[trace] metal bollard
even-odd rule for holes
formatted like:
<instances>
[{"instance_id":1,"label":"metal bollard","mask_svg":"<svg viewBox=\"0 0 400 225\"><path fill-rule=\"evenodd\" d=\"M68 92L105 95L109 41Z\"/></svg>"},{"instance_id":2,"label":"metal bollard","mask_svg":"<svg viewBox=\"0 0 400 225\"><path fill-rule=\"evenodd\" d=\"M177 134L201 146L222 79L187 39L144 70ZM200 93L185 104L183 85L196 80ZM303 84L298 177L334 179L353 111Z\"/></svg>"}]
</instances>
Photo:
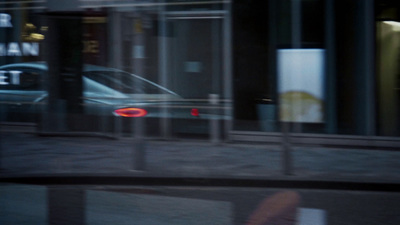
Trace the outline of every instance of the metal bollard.
<instances>
[{"instance_id":1,"label":"metal bollard","mask_svg":"<svg viewBox=\"0 0 400 225\"><path fill-rule=\"evenodd\" d=\"M145 124L144 118L135 118L133 129L133 147L132 151L133 163L133 170L140 171L145 171L146 167L146 152L144 136L145 126L144 128Z\"/></svg>"},{"instance_id":2,"label":"metal bollard","mask_svg":"<svg viewBox=\"0 0 400 225\"><path fill-rule=\"evenodd\" d=\"M145 171L146 169L146 156L145 141L142 139L144 138L136 138L134 139L133 148L133 169L137 171Z\"/></svg>"},{"instance_id":3,"label":"metal bollard","mask_svg":"<svg viewBox=\"0 0 400 225\"><path fill-rule=\"evenodd\" d=\"M217 109L213 107L215 107L217 107L219 102L219 95L217 94L209 94L209 103L213 108L212 107L211 113L212 111L212 115L210 115L209 125L210 125L209 130L211 143L219 143L220 141L220 133L219 120L217 117Z\"/></svg>"}]
</instances>

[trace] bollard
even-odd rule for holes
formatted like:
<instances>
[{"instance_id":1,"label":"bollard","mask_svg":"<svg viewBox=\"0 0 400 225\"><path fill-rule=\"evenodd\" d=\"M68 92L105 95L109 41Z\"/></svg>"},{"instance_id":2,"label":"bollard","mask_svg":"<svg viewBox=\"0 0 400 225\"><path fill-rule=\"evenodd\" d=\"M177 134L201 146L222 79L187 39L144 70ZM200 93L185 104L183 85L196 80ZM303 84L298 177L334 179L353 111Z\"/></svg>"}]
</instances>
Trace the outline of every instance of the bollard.
<instances>
[{"instance_id":1,"label":"bollard","mask_svg":"<svg viewBox=\"0 0 400 225\"><path fill-rule=\"evenodd\" d=\"M212 107L209 123L209 130L211 143L215 143L213 144L219 143L220 140L219 139L220 133L219 135L220 129L219 124L219 120L217 117L217 110L218 109L214 108L218 106L219 99L219 95L217 94L209 94L209 103L213 108Z\"/></svg>"},{"instance_id":2,"label":"bollard","mask_svg":"<svg viewBox=\"0 0 400 225\"><path fill-rule=\"evenodd\" d=\"M284 175L293 175L293 165L292 150L290 140L290 132L289 134L290 128L290 124L288 123L283 123L282 126L283 131L282 136L282 153L281 155L282 159L282 163L283 171Z\"/></svg>"},{"instance_id":3,"label":"bollard","mask_svg":"<svg viewBox=\"0 0 400 225\"><path fill-rule=\"evenodd\" d=\"M145 123L144 118L135 118L135 120L133 124L133 147L132 151L133 163L133 170L142 171L146 170L146 153L144 136L145 130Z\"/></svg>"},{"instance_id":4,"label":"bollard","mask_svg":"<svg viewBox=\"0 0 400 225\"><path fill-rule=\"evenodd\" d=\"M140 171L144 171L146 168L146 158L145 143L143 139L144 138L135 138L133 146L133 150L134 170Z\"/></svg>"}]
</instances>

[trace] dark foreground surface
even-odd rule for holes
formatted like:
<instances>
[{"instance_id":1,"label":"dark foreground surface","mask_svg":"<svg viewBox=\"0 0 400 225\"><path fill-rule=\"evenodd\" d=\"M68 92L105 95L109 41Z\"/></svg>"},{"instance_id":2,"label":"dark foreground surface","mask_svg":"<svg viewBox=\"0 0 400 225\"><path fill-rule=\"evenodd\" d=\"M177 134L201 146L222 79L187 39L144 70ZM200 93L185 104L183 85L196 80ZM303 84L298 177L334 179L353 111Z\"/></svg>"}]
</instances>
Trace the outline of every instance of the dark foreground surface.
<instances>
[{"instance_id":1,"label":"dark foreground surface","mask_svg":"<svg viewBox=\"0 0 400 225\"><path fill-rule=\"evenodd\" d=\"M53 186L9 184L2 183L0 187L1 196L0 201L0 224L7 224L167 224L245 224L258 208L262 201L284 191L290 191L296 193L300 196L300 201L296 206L296 213L293 224L310 225L323 225L327 224L344 225L353 224L351 225L399 224L400 194L384 192L324 190L265 188L206 187L166 186L132 186L96 185ZM264 210L262 216L267 215L281 204L277 203Z\"/></svg>"},{"instance_id":2,"label":"dark foreground surface","mask_svg":"<svg viewBox=\"0 0 400 225\"><path fill-rule=\"evenodd\" d=\"M140 141L130 138L122 138L117 140L94 137L41 137L33 134L16 132L1 132L0 213L0 224L220 224L245 224L264 200L284 191L290 191L297 194L301 200L295 204L296 214L294 224L355 224L400 224L400 163L400 153L395 150L336 149L332 148L293 146L291 153L290 175L284 170L282 146L229 143L212 144L205 140L165 141L145 139ZM267 215L277 206L273 204L263 215Z\"/></svg>"}]
</instances>

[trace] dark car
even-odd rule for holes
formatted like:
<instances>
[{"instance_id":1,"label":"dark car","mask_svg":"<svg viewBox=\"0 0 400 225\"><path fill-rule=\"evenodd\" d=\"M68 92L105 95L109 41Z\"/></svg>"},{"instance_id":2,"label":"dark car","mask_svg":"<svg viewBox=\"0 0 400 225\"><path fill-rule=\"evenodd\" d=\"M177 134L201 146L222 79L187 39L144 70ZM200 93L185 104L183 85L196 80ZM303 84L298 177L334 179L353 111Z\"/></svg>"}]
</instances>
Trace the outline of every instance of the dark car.
<instances>
[{"instance_id":1,"label":"dark car","mask_svg":"<svg viewBox=\"0 0 400 225\"><path fill-rule=\"evenodd\" d=\"M176 93L139 76L116 69L109 68L91 65L84 65L82 75L82 83L83 89L82 93L83 115L90 116L98 116L113 117L117 116L128 117L165 118L196 119L201 118L208 118L209 114L205 113L202 115L194 105L186 101ZM45 112L48 101L48 87L47 82L48 68L45 62L33 62L31 63L19 63L0 66L1 121L12 122L37 122L39 116Z\"/></svg>"}]
</instances>

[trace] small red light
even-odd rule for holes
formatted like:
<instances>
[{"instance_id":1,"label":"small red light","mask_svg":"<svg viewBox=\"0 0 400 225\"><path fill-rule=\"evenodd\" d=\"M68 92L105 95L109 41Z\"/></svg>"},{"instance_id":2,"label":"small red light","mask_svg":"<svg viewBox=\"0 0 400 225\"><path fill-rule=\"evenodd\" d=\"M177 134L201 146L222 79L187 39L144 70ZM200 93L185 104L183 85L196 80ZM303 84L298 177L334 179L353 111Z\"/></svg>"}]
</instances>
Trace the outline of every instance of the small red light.
<instances>
[{"instance_id":1,"label":"small red light","mask_svg":"<svg viewBox=\"0 0 400 225\"><path fill-rule=\"evenodd\" d=\"M115 113L116 114L123 117L145 117L143 116L147 115L147 111L143 109L139 108L122 108L114 111Z\"/></svg>"},{"instance_id":2,"label":"small red light","mask_svg":"<svg viewBox=\"0 0 400 225\"><path fill-rule=\"evenodd\" d=\"M191 115L194 116L198 117L199 116L199 112L198 109L194 108L191 110Z\"/></svg>"}]
</instances>

